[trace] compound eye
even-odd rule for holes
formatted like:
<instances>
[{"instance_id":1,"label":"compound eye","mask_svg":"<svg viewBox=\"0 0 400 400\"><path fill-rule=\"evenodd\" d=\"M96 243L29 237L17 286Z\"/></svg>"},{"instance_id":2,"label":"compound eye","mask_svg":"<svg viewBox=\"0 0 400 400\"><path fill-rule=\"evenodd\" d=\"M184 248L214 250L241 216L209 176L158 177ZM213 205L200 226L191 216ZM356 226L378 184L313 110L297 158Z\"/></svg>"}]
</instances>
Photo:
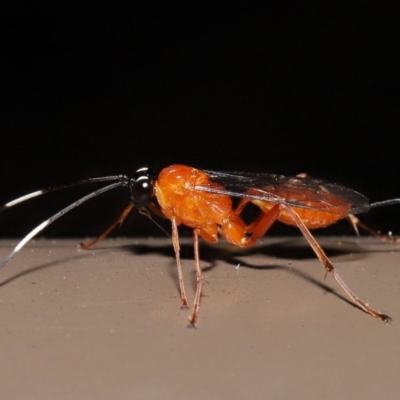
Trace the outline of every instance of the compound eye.
<instances>
[{"instance_id":1,"label":"compound eye","mask_svg":"<svg viewBox=\"0 0 400 400\"><path fill-rule=\"evenodd\" d=\"M143 176L138 178L132 186L131 189L132 200L136 207L142 207L147 205L150 201L153 195L154 188L152 180L148 176Z\"/></svg>"}]
</instances>

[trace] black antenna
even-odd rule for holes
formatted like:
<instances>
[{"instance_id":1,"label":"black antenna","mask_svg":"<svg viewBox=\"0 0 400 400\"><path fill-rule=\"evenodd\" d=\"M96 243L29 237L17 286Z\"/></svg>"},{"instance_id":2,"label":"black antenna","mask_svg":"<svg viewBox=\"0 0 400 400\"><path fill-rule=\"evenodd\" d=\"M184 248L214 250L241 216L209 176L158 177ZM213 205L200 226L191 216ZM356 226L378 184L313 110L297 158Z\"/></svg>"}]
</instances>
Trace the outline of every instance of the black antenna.
<instances>
[{"instance_id":1,"label":"black antenna","mask_svg":"<svg viewBox=\"0 0 400 400\"><path fill-rule=\"evenodd\" d=\"M97 178L91 179L74 184L45 190L34 192L28 195L23 196L7 204L12 204L3 206L3 208L7 208L26 200L52 190L56 190L82 183L105 180L111 180L120 179L120 181L104 187L93 192L85 196L66 207L49 218L37 226L22 239L7 257L0 265L0 269L4 267L19 250L28 242L46 227L65 214L88 200L93 198L105 192L121 186L126 186L125 178L127 177L123 175L121 176L115 177Z\"/></svg>"},{"instance_id":2,"label":"black antenna","mask_svg":"<svg viewBox=\"0 0 400 400\"><path fill-rule=\"evenodd\" d=\"M126 175L115 175L111 176L92 178L78 181L70 184L53 187L32 192L28 194L22 196L11 201L0 207L0 212L1 212L23 202L35 197L51 192L72 187L84 184L91 183L96 183L109 181L113 181L113 180L122 182L127 183L128 179Z\"/></svg>"}]
</instances>

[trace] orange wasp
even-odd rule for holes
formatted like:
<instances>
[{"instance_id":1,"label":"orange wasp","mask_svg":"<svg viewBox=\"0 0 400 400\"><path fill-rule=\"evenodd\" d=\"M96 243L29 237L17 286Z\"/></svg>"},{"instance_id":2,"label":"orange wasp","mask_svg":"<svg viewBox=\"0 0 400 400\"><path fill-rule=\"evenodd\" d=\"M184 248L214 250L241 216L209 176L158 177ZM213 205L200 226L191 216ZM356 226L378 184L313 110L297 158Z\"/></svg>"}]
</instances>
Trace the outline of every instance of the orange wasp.
<instances>
[{"instance_id":1,"label":"orange wasp","mask_svg":"<svg viewBox=\"0 0 400 400\"><path fill-rule=\"evenodd\" d=\"M311 178L304 174L290 177L280 175L236 172L220 172L201 170L182 165L174 165L163 169L157 178L150 168L139 168L133 176L119 175L87 179L69 185L40 190L18 198L1 207L0 212L26 200L49 192L81 184L111 181L114 182L87 195L61 210L40 224L24 237L4 261L0 264L0 268L4 267L17 252L30 240L50 224L65 214L88 200L117 187L128 187L130 194L130 202L118 219L101 235L90 243L80 245L86 250L108 235L110 231L123 222L131 210L135 207L142 213L149 215L149 210L158 215L170 219L172 226L172 242L176 258L182 306L187 307L188 303L183 278L180 257L178 226L183 224L193 229L194 241L194 254L197 283L193 309L189 319L191 325L195 324L198 316L203 278L199 254L199 236L210 243L216 243L220 234L230 243L245 248L254 245L268 230L275 221L298 227L325 268L357 305L372 316L386 322L390 322L391 318L373 309L359 299L339 275L326 255L311 233L309 229L323 228L347 217L358 234L358 227L362 228L384 240L399 242L397 238L379 234L361 223L354 214L367 212L370 208L400 203L400 198L370 204L367 198L355 191L345 187ZM248 203L254 203L260 210L255 220L248 225L241 219L241 214ZM232 197L240 198L239 203L235 208L232 203Z\"/></svg>"}]
</instances>

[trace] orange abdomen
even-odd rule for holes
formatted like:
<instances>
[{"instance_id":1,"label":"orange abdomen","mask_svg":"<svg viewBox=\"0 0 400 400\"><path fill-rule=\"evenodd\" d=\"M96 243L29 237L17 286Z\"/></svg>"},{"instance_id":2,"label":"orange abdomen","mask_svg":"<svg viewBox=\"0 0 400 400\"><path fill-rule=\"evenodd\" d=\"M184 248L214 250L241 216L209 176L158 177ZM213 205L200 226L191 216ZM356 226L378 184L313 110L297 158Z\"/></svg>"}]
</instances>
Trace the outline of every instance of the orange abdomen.
<instances>
[{"instance_id":1,"label":"orange abdomen","mask_svg":"<svg viewBox=\"0 0 400 400\"><path fill-rule=\"evenodd\" d=\"M331 206L327 207L325 202L323 203L319 201L311 201L306 205L311 208L303 208L291 206L292 210L296 212L305 224L308 229L315 229L327 227L346 217L350 213L351 204L338 197L330 196L329 201ZM282 208L278 220L285 224L297 226L292 217ZM273 203L258 201L257 200L252 202L265 212L267 212L277 203ZM323 204L323 209L321 209Z\"/></svg>"}]
</instances>

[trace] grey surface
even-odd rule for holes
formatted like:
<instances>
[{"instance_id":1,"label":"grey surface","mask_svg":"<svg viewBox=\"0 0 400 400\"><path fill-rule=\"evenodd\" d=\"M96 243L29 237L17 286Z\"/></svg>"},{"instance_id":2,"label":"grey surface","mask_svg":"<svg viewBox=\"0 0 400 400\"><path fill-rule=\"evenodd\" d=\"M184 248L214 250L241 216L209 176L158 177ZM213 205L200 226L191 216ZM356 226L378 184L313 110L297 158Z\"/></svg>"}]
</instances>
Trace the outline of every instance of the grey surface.
<instances>
[{"instance_id":1,"label":"grey surface","mask_svg":"<svg viewBox=\"0 0 400 400\"><path fill-rule=\"evenodd\" d=\"M331 277L324 280L324 270L301 238L268 238L258 246L245 252L224 243L201 248L202 264L206 278L197 329L187 329L188 310L181 310L172 248L169 240L131 239L105 240L92 251L77 250L77 240L39 240L26 246L0 273L1 352L0 399L7 399L322 399L398 399L400 390L400 246L382 243L375 239L348 238L318 239L344 279L360 298L393 318L393 323L386 325L349 304L345 295ZM189 299L193 299L195 279L190 239L182 244L184 274ZM0 242L0 257L4 258L17 240Z\"/></svg>"}]
</instances>

